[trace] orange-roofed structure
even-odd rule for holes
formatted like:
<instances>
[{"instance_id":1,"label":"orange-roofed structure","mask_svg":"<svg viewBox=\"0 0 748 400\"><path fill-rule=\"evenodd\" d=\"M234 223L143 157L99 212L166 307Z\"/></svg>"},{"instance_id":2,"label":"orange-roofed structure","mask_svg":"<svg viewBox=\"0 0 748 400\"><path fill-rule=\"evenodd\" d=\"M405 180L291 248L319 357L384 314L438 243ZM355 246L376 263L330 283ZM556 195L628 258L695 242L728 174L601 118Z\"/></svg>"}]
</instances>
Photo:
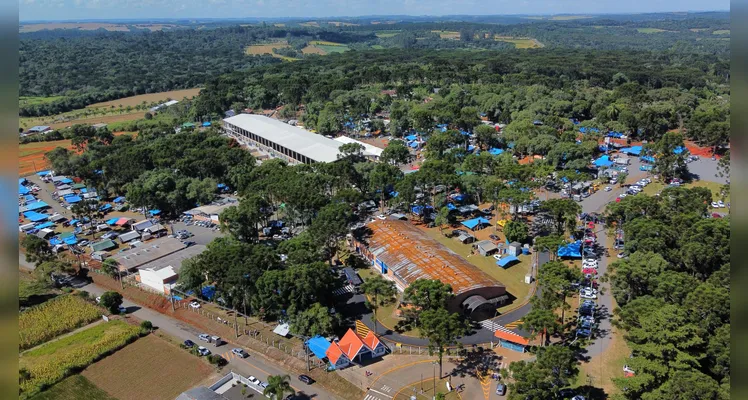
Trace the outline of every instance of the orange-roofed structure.
<instances>
[{"instance_id":1,"label":"orange-roofed structure","mask_svg":"<svg viewBox=\"0 0 748 400\"><path fill-rule=\"evenodd\" d=\"M499 345L503 347L518 351L524 352L526 345L527 347L530 343L529 339L522 336L502 326L498 326L498 328L493 335L499 339Z\"/></svg>"},{"instance_id":2,"label":"orange-roofed structure","mask_svg":"<svg viewBox=\"0 0 748 400\"><path fill-rule=\"evenodd\" d=\"M325 353L331 365L336 369L340 369L350 365L351 363L347 356L343 351L338 345L338 344L333 342L328 348Z\"/></svg>"},{"instance_id":3,"label":"orange-roofed structure","mask_svg":"<svg viewBox=\"0 0 748 400\"><path fill-rule=\"evenodd\" d=\"M371 267L395 283L398 289L402 291L418 279L435 279L451 285L455 297L449 305L450 311L463 312L474 317L480 316L474 313L480 309L493 316L497 304L504 302L507 298L505 286L459 255L450 250L407 221L388 219L375 221L366 225L372 231L370 236L360 241L354 239L353 244L357 251L371 262Z\"/></svg>"},{"instance_id":4,"label":"orange-roofed structure","mask_svg":"<svg viewBox=\"0 0 748 400\"><path fill-rule=\"evenodd\" d=\"M370 330L364 338L357 334L354 330L349 328L345 335L337 342L333 342L326 352L326 355L331 364L337 369L347 366L354 361L360 362L365 360L382 356L386 353L386 347L375 334Z\"/></svg>"}]
</instances>

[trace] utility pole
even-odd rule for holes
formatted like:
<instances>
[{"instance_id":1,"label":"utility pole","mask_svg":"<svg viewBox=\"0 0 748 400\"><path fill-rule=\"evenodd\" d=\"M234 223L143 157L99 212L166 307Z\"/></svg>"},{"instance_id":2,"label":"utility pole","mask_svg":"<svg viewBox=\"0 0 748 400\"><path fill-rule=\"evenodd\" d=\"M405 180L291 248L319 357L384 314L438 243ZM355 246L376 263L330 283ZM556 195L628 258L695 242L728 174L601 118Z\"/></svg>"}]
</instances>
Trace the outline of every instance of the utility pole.
<instances>
[{"instance_id":1,"label":"utility pole","mask_svg":"<svg viewBox=\"0 0 748 400\"><path fill-rule=\"evenodd\" d=\"M235 307L234 312L234 321L235 333L235 337L238 338L239 336L238 328L237 315L238 312Z\"/></svg>"},{"instance_id":2,"label":"utility pole","mask_svg":"<svg viewBox=\"0 0 748 400\"><path fill-rule=\"evenodd\" d=\"M433 382L433 388L432 399L435 400L436 396L436 391L435 386L436 388L436 384L435 371L436 363L435 360L432 364Z\"/></svg>"},{"instance_id":3,"label":"utility pole","mask_svg":"<svg viewBox=\"0 0 748 400\"><path fill-rule=\"evenodd\" d=\"M304 346L306 363L307 369L307 371L308 373L311 369L310 365L309 352L308 344L307 344L305 340Z\"/></svg>"},{"instance_id":4,"label":"utility pole","mask_svg":"<svg viewBox=\"0 0 748 400\"><path fill-rule=\"evenodd\" d=\"M174 297L172 292L170 288L170 298L171 302L172 310L174 313L175 311Z\"/></svg>"}]
</instances>

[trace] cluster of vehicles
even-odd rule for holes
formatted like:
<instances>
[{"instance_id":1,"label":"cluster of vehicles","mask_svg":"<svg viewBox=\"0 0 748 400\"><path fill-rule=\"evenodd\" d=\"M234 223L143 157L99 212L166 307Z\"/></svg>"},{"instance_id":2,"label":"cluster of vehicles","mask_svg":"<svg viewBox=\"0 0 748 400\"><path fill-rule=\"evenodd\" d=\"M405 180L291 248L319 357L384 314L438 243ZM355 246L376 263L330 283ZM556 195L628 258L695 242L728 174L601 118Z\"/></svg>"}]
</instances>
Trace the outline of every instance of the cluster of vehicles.
<instances>
[{"instance_id":1,"label":"cluster of vehicles","mask_svg":"<svg viewBox=\"0 0 748 400\"><path fill-rule=\"evenodd\" d=\"M207 221L200 220L196 221L189 215L185 215L180 218L180 221L184 222L186 226L197 226L202 227L216 231L220 228L217 224Z\"/></svg>"},{"instance_id":2,"label":"cluster of vehicles","mask_svg":"<svg viewBox=\"0 0 748 400\"><path fill-rule=\"evenodd\" d=\"M632 185L623 193L620 194L616 200L616 202L620 202L620 200L630 195L636 195L643 191L644 188L653 181L649 178L643 178Z\"/></svg>"}]
</instances>

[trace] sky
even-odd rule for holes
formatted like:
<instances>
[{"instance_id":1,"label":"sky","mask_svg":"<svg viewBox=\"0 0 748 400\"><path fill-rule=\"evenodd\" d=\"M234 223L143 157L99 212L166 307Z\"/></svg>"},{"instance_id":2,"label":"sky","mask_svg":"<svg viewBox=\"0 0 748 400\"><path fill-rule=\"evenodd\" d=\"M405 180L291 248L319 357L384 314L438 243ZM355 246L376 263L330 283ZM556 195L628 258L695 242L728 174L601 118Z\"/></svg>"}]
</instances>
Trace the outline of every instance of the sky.
<instances>
[{"instance_id":1,"label":"sky","mask_svg":"<svg viewBox=\"0 0 748 400\"><path fill-rule=\"evenodd\" d=\"M181 18L237 18L260 17L272 18L285 17L317 18L347 16L384 15L466 15L563 14L638 13L678 11L710 11L730 9L730 0L543 0L95 0L94 0L19 0L19 21L41 20L126 19Z\"/></svg>"}]
</instances>

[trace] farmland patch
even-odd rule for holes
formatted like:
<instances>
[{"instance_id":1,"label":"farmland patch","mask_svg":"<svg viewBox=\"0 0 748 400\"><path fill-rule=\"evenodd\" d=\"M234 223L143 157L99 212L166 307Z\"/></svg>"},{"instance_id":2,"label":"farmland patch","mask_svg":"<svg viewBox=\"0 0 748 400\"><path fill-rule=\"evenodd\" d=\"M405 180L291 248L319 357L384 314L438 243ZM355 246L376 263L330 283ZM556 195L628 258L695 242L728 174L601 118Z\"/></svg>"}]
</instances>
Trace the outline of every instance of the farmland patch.
<instances>
[{"instance_id":1,"label":"farmland patch","mask_svg":"<svg viewBox=\"0 0 748 400\"><path fill-rule=\"evenodd\" d=\"M153 102L158 102L165 101L168 99L177 100L181 100L186 97L188 98L192 98L198 95L201 89L199 87L194 89L190 89L176 90L164 92L146 94L128 97L89 105L88 108L95 108L120 107L118 106L127 107L129 106L134 107L144 103L149 104Z\"/></svg>"},{"instance_id":2,"label":"farmland patch","mask_svg":"<svg viewBox=\"0 0 748 400\"><path fill-rule=\"evenodd\" d=\"M107 393L100 389L83 376L79 375L74 375L65 379L53 386L49 389L31 398L31 400L78 400L82 399L89 400L116 400L107 394Z\"/></svg>"},{"instance_id":3,"label":"farmland patch","mask_svg":"<svg viewBox=\"0 0 748 400\"><path fill-rule=\"evenodd\" d=\"M103 309L75 295L65 295L57 298L23 312L19 316L20 349L24 350L45 342L59 335L73 330L97 319L102 315Z\"/></svg>"}]
</instances>

